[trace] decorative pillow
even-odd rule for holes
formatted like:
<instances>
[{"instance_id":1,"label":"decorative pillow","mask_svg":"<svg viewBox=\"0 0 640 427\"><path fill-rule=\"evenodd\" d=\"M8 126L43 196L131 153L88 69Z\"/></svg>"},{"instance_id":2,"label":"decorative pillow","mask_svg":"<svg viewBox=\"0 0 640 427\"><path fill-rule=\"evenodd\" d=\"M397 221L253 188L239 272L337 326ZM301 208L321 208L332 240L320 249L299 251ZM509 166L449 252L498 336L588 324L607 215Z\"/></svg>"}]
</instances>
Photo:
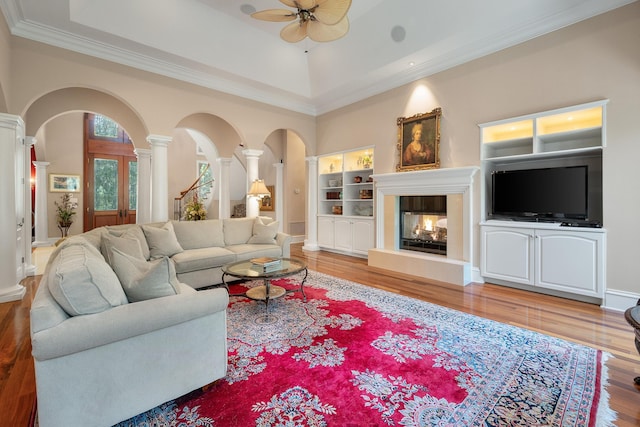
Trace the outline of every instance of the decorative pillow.
<instances>
[{"instance_id":1,"label":"decorative pillow","mask_svg":"<svg viewBox=\"0 0 640 427\"><path fill-rule=\"evenodd\" d=\"M226 246L241 244L246 244L251 237L252 237L253 231L254 218L228 218L223 220L224 238Z\"/></svg>"},{"instance_id":2,"label":"decorative pillow","mask_svg":"<svg viewBox=\"0 0 640 427\"><path fill-rule=\"evenodd\" d=\"M96 248L88 243L74 243L63 247L52 261L47 281L49 290L56 301L70 316L98 313L128 302L117 276Z\"/></svg>"},{"instance_id":3,"label":"decorative pillow","mask_svg":"<svg viewBox=\"0 0 640 427\"><path fill-rule=\"evenodd\" d=\"M156 260L148 262L126 254L115 247L112 252L113 258L113 267L130 302L134 302L166 296L175 295L179 293L179 283L176 276L175 268L172 261L166 257Z\"/></svg>"},{"instance_id":4,"label":"decorative pillow","mask_svg":"<svg viewBox=\"0 0 640 427\"><path fill-rule=\"evenodd\" d=\"M248 241L248 243L253 244L275 244L277 243L275 238L278 231L279 221L274 221L266 225L261 217L256 217L253 227L253 233L252 237Z\"/></svg>"},{"instance_id":5,"label":"decorative pillow","mask_svg":"<svg viewBox=\"0 0 640 427\"><path fill-rule=\"evenodd\" d=\"M174 232L182 248L186 250L191 249L196 249L214 247L225 247L224 241L223 226L222 220L216 219L209 220L189 221L173 221Z\"/></svg>"},{"instance_id":6,"label":"decorative pillow","mask_svg":"<svg viewBox=\"0 0 640 427\"><path fill-rule=\"evenodd\" d=\"M142 229L146 238L147 243L149 247L150 255L149 260L158 259L164 257L170 257L177 253L183 252L183 249L180 245L176 237L172 223L170 221L161 227L161 228L149 225L141 225Z\"/></svg>"},{"instance_id":7,"label":"decorative pillow","mask_svg":"<svg viewBox=\"0 0 640 427\"><path fill-rule=\"evenodd\" d=\"M139 240L139 242L144 258L148 260L150 256L149 246L148 246L145 235L142 229L139 225L133 225L129 227L118 226L112 227L107 227L109 234L119 237L125 237Z\"/></svg>"},{"instance_id":8,"label":"decorative pillow","mask_svg":"<svg viewBox=\"0 0 640 427\"><path fill-rule=\"evenodd\" d=\"M137 258L141 260L146 260L143 254L139 240L127 237L119 237L109 234L103 234L101 241L101 250L102 254L110 266L113 266L112 255L112 251L115 247L126 254Z\"/></svg>"}]
</instances>

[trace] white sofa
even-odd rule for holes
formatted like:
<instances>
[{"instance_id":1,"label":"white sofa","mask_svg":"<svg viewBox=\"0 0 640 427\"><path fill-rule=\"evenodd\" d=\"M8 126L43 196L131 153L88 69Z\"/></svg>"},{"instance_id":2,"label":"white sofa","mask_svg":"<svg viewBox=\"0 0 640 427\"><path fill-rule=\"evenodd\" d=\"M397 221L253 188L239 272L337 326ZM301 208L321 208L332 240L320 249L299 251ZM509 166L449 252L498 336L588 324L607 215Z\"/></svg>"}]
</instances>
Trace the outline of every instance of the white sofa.
<instances>
[{"instance_id":1,"label":"white sofa","mask_svg":"<svg viewBox=\"0 0 640 427\"><path fill-rule=\"evenodd\" d=\"M280 234L277 240L287 245L274 243L276 233L265 233L262 220L241 218L231 220L110 227L103 227L65 240L52 254L43 275L31 309L31 337L35 368L39 427L111 426L223 377L227 367L226 324L227 291L222 288L197 291L193 288L219 282L221 263L256 256L288 256L288 236ZM216 246L220 241L219 229L224 231L225 246ZM210 247L196 247L208 240L212 242ZM169 258L165 251L178 251Z\"/></svg>"}]
</instances>

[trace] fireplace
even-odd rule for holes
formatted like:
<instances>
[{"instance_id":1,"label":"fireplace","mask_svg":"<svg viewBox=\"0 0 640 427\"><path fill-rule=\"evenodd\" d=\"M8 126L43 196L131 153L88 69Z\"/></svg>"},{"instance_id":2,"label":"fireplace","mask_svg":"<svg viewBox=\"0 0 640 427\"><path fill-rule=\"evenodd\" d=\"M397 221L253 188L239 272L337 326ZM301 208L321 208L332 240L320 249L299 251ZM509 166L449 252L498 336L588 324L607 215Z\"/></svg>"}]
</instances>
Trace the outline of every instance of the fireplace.
<instances>
[{"instance_id":1,"label":"fireplace","mask_svg":"<svg viewBox=\"0 0 640 427\"><path fill-rule=\"evenodd\" d=\"M368 265L378 268L464 286L472 282L474 276L478 282L482 280L473 258L474 237L473 198L474 177L479 167L458 167L373 175L376 194L376 247L368 251ZM412 240L401 238L404 225L400 225L406 215L411 222L409 228L415 229L419 222L423 225L417 228L428 228L429 222L437 228L440 220L440 233L431 234L431 243L427 237L419 245L424 246L434 242L446 242L446 253L427 253L420 250L400 248L401 240ZM400 213L400 198L405 196L420 196L420 199L409 199L425 216L419 219ZM433 207L422 207L415 200L431 200ZM437 203L442 205L444 209L434 209ZM425 196L436 196L436 198L421 199ZM444 198L445 202L434 202ZM472 270L477 271L477 276Z\"/></svg>"},{"instance_id":2,"label":"fireplace","mask_svg":"<svg viewBox=\"0 0 640 427\"><path fill-rule=\"evenodd\" d=\"M399 196L400 229L399 233L400 239L399 248L409 250L440 255L447 255L447 197L443 195L436 196Z\"/></svg>"}]
</instances>

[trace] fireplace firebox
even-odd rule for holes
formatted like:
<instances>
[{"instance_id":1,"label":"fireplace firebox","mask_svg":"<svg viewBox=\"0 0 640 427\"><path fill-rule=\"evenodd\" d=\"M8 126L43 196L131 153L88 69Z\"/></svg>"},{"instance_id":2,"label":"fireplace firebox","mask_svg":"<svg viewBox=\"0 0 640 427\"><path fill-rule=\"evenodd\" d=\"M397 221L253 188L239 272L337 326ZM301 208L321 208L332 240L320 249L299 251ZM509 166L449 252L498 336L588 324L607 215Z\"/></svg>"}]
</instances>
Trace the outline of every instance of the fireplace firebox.
<instances>
[{"instance_id":1,"label":"fireplace firebox","mask_svg":"<svg viewBox=\"0 0 640 427\"><path fill-rule=\"evenodd\" d=\"M437 195L435 196L399 196L400 222L400 240L399 245L400 249L443 255L447 255L447 195Z\"/></svg>"}]
</instances>

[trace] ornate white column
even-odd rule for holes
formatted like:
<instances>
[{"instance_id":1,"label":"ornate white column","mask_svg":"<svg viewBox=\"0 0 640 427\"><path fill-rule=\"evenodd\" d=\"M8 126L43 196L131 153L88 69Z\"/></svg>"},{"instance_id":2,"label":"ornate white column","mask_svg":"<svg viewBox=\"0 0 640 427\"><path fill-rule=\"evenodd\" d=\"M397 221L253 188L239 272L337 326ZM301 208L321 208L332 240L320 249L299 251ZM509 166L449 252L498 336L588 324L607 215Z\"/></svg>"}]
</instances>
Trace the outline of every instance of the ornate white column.
<instances>
[{"instance_id":1,"label":"ornate white column","mask_svg":"<svg viewBox=\"0 0 640 427\"><path fill-rule=\"evenodd\" d=\"M41 161L34 161L33 163L36 168L35 199L35 240L33 244L34 247L45 246L49 246L48 225L47 189L47 168L50 163Z\"/></svg>"},{"instance_id":2,"label":"ornate white column","mask_svg":"<svg viewBox=\"0 0 640 427\"><path fill-rule=\"evenodd\" d=\"M16 198L17 179L16 174L16 164L18 141L21 147L24 133L24 122L19 116L0 114L0 173L0 218L0 263L0 302L14 301L22 299L27 289L17 282L23 278L18 278L17 271L19 262L22 258L22 253L18 251L18 226Z\"/></svg>"},{"instance_id":3,"label":"ornate white column","mask_svg":"<svg viewBox=\"0 0 640 427\"><path fill-rule=\"evenodd\" d=\"M249 189L254 180L259 179L259 157L263 154L263 150L247 149L242 151L246 158L247 170L247 185L245 194ZM255 217L259 216L259 200L253 197L247 197L246 204L247 217Z\"/></svg>"},{"instance_id":4,"label":"ornate white column","mask_svg":"<svg viewBox=\"0 0 640 427\"><path fill-rule=\"evenodd\" d=\"M170 137L158 135L148 135L147 140L151 146L151 221L156 222L167 221L169 209L168 204L168 160L167 149L168 145L171 141Z\"/></svg>"},{"instance_id":5,"label":"ornate white column","mask_svg":"<svg viewBox=\"0 0 640 427\"><path fill-rule=\"evenodd\" d=\"M151 149L146 149L137 148L133 150L136 155L138 165L137 184L137 200L136 223L143 224L151 222Z\"/></svg>"},{"instance_id":6,"label":"ornate white column","mask_svg":"<svg viewBox=\"0 0 640 427\"><path fill-rule=\"evenodd\" d=\"M33 221L32 216L33 212L31 182L31 166L32 162L31 157L31 148L36 142L36 138L28 136L25 140L24 148L25 152L24 166L24 183L23 187L24 193L24 210L25 214L24 223L24 237L25 241L24 250L24 257L25 273L27 276L31 276L35 275L36 267L32 262L32 249L33 227Z\"/></svg>"},{"instance_id":7,"label":"ornate white column","mask_svg":"<svg viewBox=\"0 0 640 427\"><path fill-rule=\"evenodd\" d=\"M219 208L218 218L221 219L230 218L231 214L230 201L230 166L233 158L218 158L217 161L219 166L218 169L217 184L218 188L219 202L218 206Z\"/></svg>"},{"instance_id":8,"label":"ornate white column","mask_svg":"<svg viewBox=\"0 0 640 427\"><path fill-rule=\"evenodd\" d=\"M318 192L317 194L318 170L318 156L311 156L304 159L308 162L307 174L307 181L308 185L307 194L307 239L304 240L303 250L316 251L320 250L318 243L317 214Z\"/></svg>"},{"instance_id":9,"label":"ornate white column","mask_svg":"<svg viewBox=\"0 0 640 427\"><path fill-rule=\"evenodd\" d=\"M283 202L284 198L284 190L283 171L284 165L282 162L273 164L273 165L276 170L276 179L275 192L276 194L274 210L275 208L275 219L279 222L278 231L283 232L284 217L285 217L283 208L284 204Z\"/></svg>"}]
</instances>

